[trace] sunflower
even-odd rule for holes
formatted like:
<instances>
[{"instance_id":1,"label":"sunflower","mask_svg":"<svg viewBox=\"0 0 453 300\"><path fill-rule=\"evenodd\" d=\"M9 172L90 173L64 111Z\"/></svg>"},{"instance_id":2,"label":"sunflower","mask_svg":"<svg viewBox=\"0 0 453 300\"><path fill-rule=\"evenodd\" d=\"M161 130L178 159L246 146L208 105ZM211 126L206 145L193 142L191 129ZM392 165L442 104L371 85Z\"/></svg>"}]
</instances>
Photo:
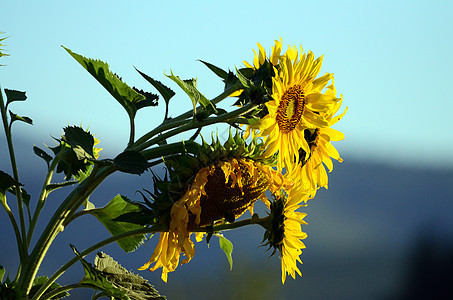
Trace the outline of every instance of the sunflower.
<instances>
[{"instance_id":1,"label":"sunflower","mask_svg":"<svg viewBox=\"0 0 453 300\"><path fill-rule=\"evenodd\" d=\"M292 187L293 183L275 170L270 166L255 160L248 156L251 152L249 147L231 147L235 140L230 138L223 149L229 148L230 156L219 155L224 158L219 160L215 156L220 154L210 150L199 157L200 162L205 157L214 158L212 162L198 169L181 194L177 201L172 204L169 214L169 231L160 233L159 243L150 259L140 270L148 269L152 271L162 267L162 279L166 282L168 273L174 271L178 265L182 253L186 258L181 263L188 263L194 255L195 251L194 245L190 237L192 233L197 231L206 226L221 224L227 222L232 222L248 210L252 213L254 204L259 198L270 207L270 203L264 194L268 190L274 194L282 189L288 190ZM171 164L171 174L184 174L183 164L185 160L189 160L186 154L171 160L178 165ZM199 242L202 238L203 234L197 232L196 237ZM177 191L168 191L169 195L177 194ZM183 178L178 177L178 182L184 182ZM190 160L192 166L195 160ZM234 153L238 157L231 157ZM259 155L260 151L254 154ZM155 262L155 266L150 267Z\"/></svg>"},{"instance_id":2,"label":"sunflower","mask_svg":"<svg viewBox=\"0 0 453 300\"><path fill-rule=\"evenodd\" d=\"M303 54L302 47L300 56L296 47L290 47L283 56L280 56L278 68L274 67L276 76L272 77L272 100L266 103L268 114L259 120L255 125L251 126L251 130L258 130L257 135L263 137L267 146L265 155L271 155L278 152L279 156L277 167L280 172L284 168L291 173L299 159L299 148L306 152L306 158L310 154L310 149L304 135L304 130L308 128L324 128L330 126L327 118L340 99L329 93L321 93L325 87L334 76L328 73L316 79L322 65L322 56L315 60L313 53Z\"/></svg>"},{"instance_id":3,"label":"sunflower","mask_svg":"<svg viewBox=\"0 0 453 300\"><path fill-rule=\"evenodd\" d=\"M314 196L318 188L323 187L328 188L328 177L324 164L330 172L333 170L332 158L341 163L343 161L335 147L331 143L331 141L339 141L344 139L343 133L330 127L325 128L305 129L304 133L305 139L308 143L310 149L308 156L304 153L303 149L299 149L301 159L291 176L296 185L305 190L311 190ZM347 106L343 113L337 116L334 116L340 107L342 102L342 97L326 118L331 126L340 120L346 114ZM335 90L332 84L326 92L335 96ZM307 156L306 160L301 158Z\"/></svg>"},{"instance_id":4,"label":"sunflower","mask_svg":"<svg viewBox=\"0 0 453 300\"><path fill-rule=\"evenodd\" d=\"M287 273L295 280L295 272L302 276L297 266L297 262L302 263L300 256L305 246L302 240L306 238L307 234L302 231L301 225L308 225L303 219L307 214L295 211L299 208L306 205L299 204L309 198L309 194L303 193L299 190L293 189L289 195L283 192L279 196L275 198L270 207L271 211L268 224L263 225L266 229L264 240L268 241L264 244L269 246L269 248L274 248L273 255L278 251L281 259L282 277L282 282L284 285Z\"/></svg>"}]
</instances>

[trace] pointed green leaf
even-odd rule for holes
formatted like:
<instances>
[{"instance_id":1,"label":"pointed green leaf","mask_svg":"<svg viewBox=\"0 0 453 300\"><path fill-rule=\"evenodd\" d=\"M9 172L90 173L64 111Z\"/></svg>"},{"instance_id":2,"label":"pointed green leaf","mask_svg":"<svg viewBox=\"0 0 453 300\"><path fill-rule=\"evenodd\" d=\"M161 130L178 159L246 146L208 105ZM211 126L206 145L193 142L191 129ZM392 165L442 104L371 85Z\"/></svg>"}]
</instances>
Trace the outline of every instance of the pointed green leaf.
<instances>
[{"instance_id":1,"label":"pointed green leaf","mask_svg":"<svg viewBox=\"0 0 453 300\"><path fill-rule=\"evenodd\" d=\"M202 60L199 60L200 62L204 64L213 72L218 76L223 79L226 80L228 76L228 73L222 69L210 63L206 62Z\"/></svg>"},{"instance_id":2,"label":"pointed green leaf","mask_svg":"<svg viewBox=\"0 0 453 300\"><path fill-rule=\"evenodd\" d=\"M45 152L45 151L34 145L33 148L34 153L38 156L46 161L48 168L52 160L53 159L52 156Z\"/></svg>"},{"instance_id":3,"label":"pointed green leaf","mask_svg":"<svg viewBox=\"0 0 453 300\"><path fill-rule=\"evenodd\" d=\"M125 232L137 229L144 228L144 226L115 220L115 219L124 214L139 212L140 208L138 205L133 203L124 196L116 195L105 207L91 210L88 212L97 218L113 236ZM118 240L118 245L126 252L132 252L140 245L145 237L145 235L140 235Z\"/></svg>"},{"instance_id":4,"label":"pointed green leaf","mask_svg":"<svg viewBox=\"0 0 453 300\"><path fill-rule=\"evenodd\" d=\"M136 110L137 109L138 110L145 107L153 106L157 106L158 104L158 95L148 92L146 92L142 90L138 90L137 88L133 87L134 90L138 93L144 96L146 98L143 100L135 103Z\"/></svg>"},{"instance_id":5,"label":"pointed green leaf","mask_svg":"<svg viewBox=\"0 0 453 300\"><path fill-rule=\"evenodd\" d=\"M213 103L207 99L204 95L199 92L196 87L197 85L197 80L193 78L188 80L182 80L179 76L175 76L171 70L171 75L165 75L177 83L186 93L191 99L194 109L194 113L198 103L209 112L218 113Z\"/></svg>"},{"instance_id":6,"label":"pointed green leaf","mask_svg":"<svg viewBox=\"0 0 453 300\"><path fill-rule=\"evenodd\" d=\"M33 125L33 122L31 118L24 116L20 116L9 111L10 116L11 120L10 122L13 123L15 121L21 121L31 125Z\"/></svg>"},{"instance_id":7,"label":"pointed green leaf","mask_svg":"<svg viewBox=\"0 0 453 300\"><path fill-rule=\"evenodd\" d=\"M225 253L229 262L230 266L230 271L232 270L233 264L232 258L233 244L227 239L224 236L220 235L219 236L219 243L220 247Z\"/></svg>"},{"instance_id":8,"label":"pointed green leaf","mask_svg":"<svg viewBox=\"0 0 453 300\"><path fill-rule=\"evenodd\" d=\"M118 167L120 171L127 173L136 174L141 174L146 171L148 167L148 163L145 157L140 153L136 151L127 150L121 153L113 160L114 164Z\"/></svg>"},{"instance_id":9,"label":"pointed green leaf","mask_svg":"<svg viewBox=\"0 0 453 300\"><path fill-rule=\"evenodd\" d=\"M17 181L12 177L6 173L2 171L0 171L0 193L4 193L9 189L12 187L18 186L22 186L22 184Z\"/></svg>"},{"instance_id":10,"label":"pointed green leaf","mask_svg":"<svg viewBox=\"0 0 453 300\"><path fill-rule=\"evenodd\" d=\"M242 84L245 88L249 88L253 86L254 85L252 81L245 76L242 72L244 72L244 70L241 70L241 71L236 68L236 71L238 78Z\"/></svg>"},{"instance_id":11,"label":"pointed green leaf","mask_svg":"<svg viewBox=\"0 0 453 300\"><path fill-rule=\"evenodd\" d=\"M145 74L136 68L135 68L139 74L143 76L148 82L154 86L162 96L166 102L167 103L169 102L171 98L175 95L175 92L170 88L166 86L159 81L155 80L149 76Z\"/></svg>"},{"instance_id":12,"label":"pointed green leaf","mask_svg":"<svg viewBox=\"0 0 453 300\"><path fill-rule=\"evenodd\" d=\"M75 247L71 243L71 247L78 258L81 262L84 269L85 274L84 278L79 282L89 287L92 286L103 291L106 295L114 298L115 299L129 300L129 297L126 296L125 292L115 287L112 283L108 281L104 274L96 269L82 257Z\"/></svg>"},{"instance_id":13,"label":"pointed green leaf","mask_svg":"<svg viewBox=\"0 0 453 300\"><path fill-rule=\"evenodd\" d=\"M166 299L166 297L160 295L158 291L144 278L127 270L123 267L110 256L102 252L98 252L95 258L94 265L97 270L103 273L107 280L126 293L129 298L133 300L137 300Z\"/></svg>"},{"instance_id":14,"label":"pointed green leaf","mask_svg":"<svg viewBox=\"0 0 453 300\"><path fill-rule=\"evenodd\" d=\"M27 99L26 92L17 91L17 90L4 89L5 93L7 98L6 107L11 103L17 101L24 101Z\"/></svg>"},{"instance_id":15,"label":"pointed green leaf","mask_svg":"<svg viewBox=\"0 0 453 300\"><path fill-rule=\"evenodd\" d=\"M108 64L102 61L86 58L73 52L69 49L63 47L66 51L84 67L92 76L96 78L101 85L121 104L126 110L130 118L134 118L137 110L136 103L145 100L145 96L138 93L121 80L118 76L110 71Z\"/></svg>"}]
</instances>

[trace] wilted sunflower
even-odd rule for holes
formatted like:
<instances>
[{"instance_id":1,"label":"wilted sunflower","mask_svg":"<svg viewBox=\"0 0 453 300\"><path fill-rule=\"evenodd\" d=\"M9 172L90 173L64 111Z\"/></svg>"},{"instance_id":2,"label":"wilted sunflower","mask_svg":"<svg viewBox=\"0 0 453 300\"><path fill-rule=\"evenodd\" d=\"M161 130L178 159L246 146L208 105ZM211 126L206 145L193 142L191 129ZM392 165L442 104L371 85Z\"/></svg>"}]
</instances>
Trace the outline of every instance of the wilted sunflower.
<instances>
[{"instance_id":1,"label":"wilted sunflower","mask_svg":"<svg viewBox=\"0 0 453 300\"><path fill-rule=\"evenodd\" d=\"M251 128L259 131L258 136L264 137L267 148L265 154L270 156L278 151L279 155L277 167L280 172L285 167L287 171L291 172L299 160L299 149L303 149L307 156L311 153L303 131L308 128L324 128L330 126L327 117L340 99L329 93L322 93L323 89L334 76L328 73L316 79L322 65L322 56L315 60L313 53L303 54L302 47L300 57L296 47L290 47L283 56L279 57L279 64L275 71L276 76L272 77L272 100L266 103L268 114L261 119Z\"/></svg>"},{"instance_id":2,"label":"wilted sunflower","mask_svg":"<svg viewBox=\"0 0 453 300\"><path fill-rule=\"evenodd\" d=\"M188 169L181 166L187 161L187 165L193 165L194 169L190 170L194 173L189 182L184 188L182 195L172 204L169 215L169 231L161 233L158 245L148 263L141 267L141 270L148 269L152 263L156 264L149 269L153 271L162 266L162 279L166 282L168 273L174 271L178 265L180 257L182 253L187 257L180 263L188 263L195 254L194 244L190 238L191 233L198 231L205 226L215 225L227 222L233 222L247 210L253 212L253 205L259 198L269 206L269 202L264 194L268 190L272 193L291 188L293 184L270 166L253 159L253 156L260 155L261 151L253 152L249 147L239 146L236 142L243 138L239 135L233 139L229 139L223 147L218 143L212 143L211 148L205 147L209 152L199 156L200 161L205 160L209 157L210 163L200 163L198 169L194 164L193 156L182 155L172 160L170 178L172 174L184 174ZM177 195L178 191L168 191L168 195ZM203 236L199 232L196 237L199 242ZM183 178L179 177L178 182L184 182Z\"/></svg>"},{"instance_id":3,"label":"wilted sunflower","mask_svg":"<svg viewBox=\"0 0 453 300\"><path fill-rule=\"evenodd\" d=\"M303 149L299 149L300 153L300 160L291 177L297 186L304 190L311 190L312 196L316 195L316 190L321 187L327 188L328 184L328 177L324 164L330 172L333 170L332 158L339 162L343 161L335 147L331 143L331 141L339 141L344 139L343 133L330 127L323 128L305 129L304 134L310 150L308 156L304 153ZM347 109L340 115L334 117L341 105L342 98L335 106L329 115L325 115L331 126L338 122L345 114ZM335 96L335 90L332 84L326 93L329 93Z\"/></svg>"},{"instance_id":4,"label":"wilted sunflower","mask_svg":"<svg viewBox=\"0 0 453 300\"><path fill-rule=\"evenodd\" d=\"M283 192L275 198L270 207L270 214L268 224L262 224L266 229L264 237L265 244L274 249L272 256L278 251L281 259L282 277L282 282L284 285L287 273L295 280L295 272L302 276L297 266L297 262L302 263L300 256L305 246L302 240L306 238L307 234L302 231L301 225L308 225L303 219L307 214L295 211L299 208L306 205L299 204L305 201L309 198L309 194L304 193L294 188L289 195Z\"/></svg>"}]
</instances>

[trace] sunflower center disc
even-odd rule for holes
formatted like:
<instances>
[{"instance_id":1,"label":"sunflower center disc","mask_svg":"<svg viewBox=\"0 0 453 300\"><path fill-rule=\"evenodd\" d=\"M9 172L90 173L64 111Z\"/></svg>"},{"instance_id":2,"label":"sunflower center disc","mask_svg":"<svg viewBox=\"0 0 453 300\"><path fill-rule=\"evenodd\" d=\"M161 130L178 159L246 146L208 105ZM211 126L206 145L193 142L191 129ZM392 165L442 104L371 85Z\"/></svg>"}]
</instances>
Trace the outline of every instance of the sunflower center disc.
<instances>
[{"instance_id":1,"label":"sunflower center disc","mask_svg":"<svg viewBox=\"0 0 453 300\"><path fill-rule=\"evenodd\" d=\"M279 127L280 131L286 134L292 131L296 127L300 120L302 116L304 110L305 96L302 87L299 85L294 85L287 90L283 95L278 106L276 120Z\"/></svg>"}]
</instances>

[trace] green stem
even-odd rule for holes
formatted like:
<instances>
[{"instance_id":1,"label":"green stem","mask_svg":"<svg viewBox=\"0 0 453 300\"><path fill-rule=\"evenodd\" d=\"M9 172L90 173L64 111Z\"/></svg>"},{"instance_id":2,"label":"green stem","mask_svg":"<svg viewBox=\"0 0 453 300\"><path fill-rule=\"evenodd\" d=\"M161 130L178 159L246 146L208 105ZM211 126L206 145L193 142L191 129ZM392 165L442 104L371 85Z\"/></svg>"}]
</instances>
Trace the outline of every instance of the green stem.
<instances>
[{"instance_id":1,"label":"green stem","mask_svg":"<svg viewBox=\"0 0 453 300\"><path fill-rule=\"evenodd\" d=\"M56 211L40 237L31 254L30 255L30 261L27 265L24 273L24 277L20 279L19 288L28 294L32 286L35 277L44 257L57 234L63 230L63 225L66 219L71 217L71 212L73 208L80 207L85 199L97 188L102 181L116 170L113 166L104 166L97 173L93 171L91 175L72 191L69 195Z\"/></svg>"},{"instance_id":2,"label":"green stem","mask_svg":"<svg viewBox=\"0 0 453 300\"><path fill-rule=\"evenodd\" d=\"M21 190L20 186L15 186L15 192L18 208L20 227L20 233L18 241L17 239L18 245L19 253L23 255L20 256L21 261L19 267L18 272L16 276L20 278L21 265L26 263L27 256L26 258L27 251L26 244L26 231L24 213L22 197ZM8 125L6 109L2 93L0 88L0 109L5 133L8 147L13 174L14 179L18 182L20 182L18 172L12 140L11 129Z\"/></svg>"},{"instance_id":3,"label":"green stem","mask_svg":"<svg viewBox=\"0 0 453 300\"><path fill-rule=\"evenodd\" d=\"M78 288L87 288L96 290L103 291L102 289L92 284L76 283L78 284L72 284L60 287L53 290L41 298L42 300L51 299L55 296L62 293Z\"/></svg>"},{"instance_id":4,"label":"green stem","mask_svg":"<svg viewBox=\"0 0 453 300\"><path fill-rule=\"evenodd\" d=\"M149 228L143 228L125 232L108 238L80 252L80 256L84 257L89 254L110 243L133 236L159 232L164 232L168 231L168 228L161 226L154 226ZM233 229L254 224L260 224L268 220L270 217L259 218L255 213L252 218L231 223L218 225L211 227L205 226L197 228L191 229L191 232L215 232ZM38 300L43 293L68 269L80 259L78 257L74 257L56 271L40 289L36 293L31 300Z\"/></svg>"},{"instance_id":5,"label":"green stem","mask_svg":"<svg viewBox=\"0 0 453 300\"><path fill-rule=\"evenodd\" d=\"M193 116L193 108L177 117L169 120L166 117L162 124L153 130L144 135L139 139L131 146L131 150L141 151L147 147L142 147L141 145L150 139L159 134L163 132L189 123L191 119L187 120ZM238 82L232 86L216 97L211 100L214 105L218 103L226 98L234 92L242 88L242 83ZM197 112L202 108L198 107Z\"/></svg>"},{"instance_id":6,"label":"green stem","mask_svg":"<svg viewBox=\"0 0 453 300\"><path fill-rule=\"evenodd\" d=\"M216 104L220 102L226 98L234 92L244 87L242 85L238 80L235 84L211 100L212 104ZM184 119L191 117L193 114L193 110L188 111L173 119L173 120L177 120ZM197 109L197 114L201 109L199 106Z\"/></svg>"},{"instance_id":7,"label":"green stem","mask_svg":"<svg viewBox=\"0 0 453 300\"><path fill-rule=\"evenodd\" d=\"M190 123L184 125L162 134L154 138L149 140L138 146L136 150L143 150L168 138L178 134L189 130L196 129L210 125L223 122L227 122L231 119L235 118L240 115L244 114L252 110L256 107L256 104L250 103L242 107L230 112L214 117L210 117L202 121L197 121L196 119L192 119Z\"/></svg>"},{"instance_id":8,"label":"green stem","mask_svg":"<svg viewBox=\"0 0 453 300\"><path fill-rule=\"evenodd\" d=\"M14 215L11 210L7 203L6 196L4 193L1 193L0 196L1 197L0 201L6 212L12 224L15 233L17 245L18 245L19 254L21 262L25 261L26 257L26 255L25 248L20 246L22 245L20 231Z\"/></svg>"},{"instance_id":9,"label":"green stem","mask_svg":"<svg viewBox=\"0 0 453 300\"><path fill-rule=\"evenodd\" d=\"M42 187L40 196L39 196L36 208L31 222L30 221L29 229L27 237L27 246L30 245L34 230L38 220L41 211L45 204L45 202L49 193L47 190L47 187L51 182L55 169L60 161L63 151L60 151L55 157L52 162L48 169L48 172L44 181L43 187Z\"/></svg>"},{"instance_id":10,"label":"green stem","mask_svg":"<svg viewBox=\"0 0 453 300\"><path fill-rule=\"evenodd\" d=\"M135 127L134 116L129 116L130 122L130 135L128 144L128 148L130 146L134 143L135 135Z\"/></svg>"}]
</instances>

